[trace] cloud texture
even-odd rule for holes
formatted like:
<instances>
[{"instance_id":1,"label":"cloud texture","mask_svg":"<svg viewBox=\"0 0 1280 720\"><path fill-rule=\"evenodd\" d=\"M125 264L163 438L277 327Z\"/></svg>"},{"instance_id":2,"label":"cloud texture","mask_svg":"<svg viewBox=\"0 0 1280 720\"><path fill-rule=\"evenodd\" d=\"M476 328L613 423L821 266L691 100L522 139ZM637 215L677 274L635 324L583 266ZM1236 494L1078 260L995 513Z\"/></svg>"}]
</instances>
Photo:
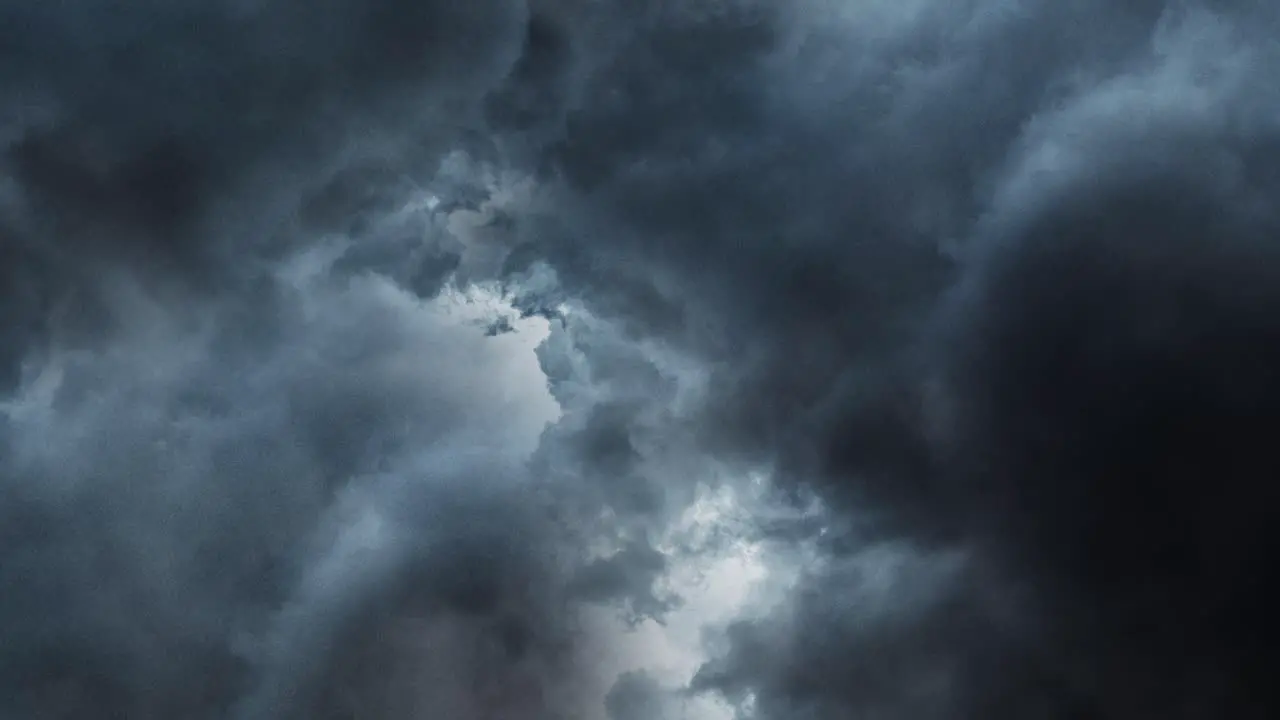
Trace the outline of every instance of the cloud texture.
<instances>
[{"instance_id":1,"label":"cloud texture","mask_svg":"<svg viewBox=\"0 0 1280 720\"><path fill-rule=\"evenodd\" d=\"M1267 718L1280 705L1267 672L1276 632L1272 546L1280 403L1280 215L1276 12L1265 2L974 0L366 1L0 2L0 718L701 718L691 698L719 698L742 718ZM636 625L663 622L686 605L671 576L745 542L794 567L732 623L708 626L701 667L678 688L643 669L598 677L622 642L585 619L602 604ZM681 526L713 492L739 499L707 535Z\"/></svg>"}]
</instances>

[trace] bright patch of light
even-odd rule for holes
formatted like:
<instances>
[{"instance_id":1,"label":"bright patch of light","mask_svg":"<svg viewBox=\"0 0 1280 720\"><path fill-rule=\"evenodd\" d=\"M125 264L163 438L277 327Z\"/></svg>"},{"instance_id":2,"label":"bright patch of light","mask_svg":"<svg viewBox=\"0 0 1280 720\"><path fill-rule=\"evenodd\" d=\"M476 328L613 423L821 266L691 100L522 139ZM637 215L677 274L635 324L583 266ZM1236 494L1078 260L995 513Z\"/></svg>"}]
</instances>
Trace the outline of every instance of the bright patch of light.
<instances>
[{"instance_id":1,"label":"bright patch of light","mask_svg":"<svg viewBox=\"0 0 1280 720\"><path fill-rule=\"evenodd\" d=\"M738 618L759 585L769 578L761 544L742 538L721 544L715 539L737 534L743 509L731 487L704 488L695 502L680 516L658 547L672 562L664 584L684 601L664 618L664 625L648 619L632 629L619 620L615 609L599 608L588 612L591 625L608 633L616 654L599 666L599 718L603 718L603 699L615 679L624 672L643 671L673 693L671 701L681 707L678 717L690 720L726 720L733 717L733 708L714 695L677 698L676 693L687 687L700 667L709 659L702 641L703 633Z\"/></svg>"}]
</instances>

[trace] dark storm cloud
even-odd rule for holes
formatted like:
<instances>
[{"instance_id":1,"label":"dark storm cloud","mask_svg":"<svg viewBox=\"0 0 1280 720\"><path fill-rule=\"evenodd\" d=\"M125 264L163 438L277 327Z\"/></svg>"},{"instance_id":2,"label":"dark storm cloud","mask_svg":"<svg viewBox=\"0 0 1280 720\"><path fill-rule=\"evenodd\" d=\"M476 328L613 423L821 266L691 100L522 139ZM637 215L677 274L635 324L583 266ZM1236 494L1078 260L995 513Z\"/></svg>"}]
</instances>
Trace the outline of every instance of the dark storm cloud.
<instances>
[{"instance_id":1,"label":"dark storm cloud","mask_svg":"<svg viewBox=\"0 0 1280 720\"><path fill-rule=\"evenodd\" d=\"M622 674L606 696L606 708L610 720L668 720L679 716L678 700L675 694L659 685L653 678L642 672L630 672Z\"/></svg>"},{"instance_id":2,"label":"dark storm cloud","mask_svg":"<svg viewBox=\"0 0 1280 720\"><path fill-rule=\"evenodd\" d=\"M853 520L848 540L823 542L839 558L867 553L867 538L902 539L920 564L899 572L933 583L932 556L957 552L970 559L928 591L907 581L884 610L859 609L860 576L817 570L778 616L737 627L726 655L703 674L703 685L735 693L761 717L996 717L1267 716L1275 703L1265 681L1266 653L1275 635L1270 608L1267 515L1275 500L1272 436L1280 401L1271 376L1278 328L1274 158L1272 11L1245 3L1230 9L1193 3L739 3L700 13L691 2L646 6L600 50L544 159L561 183L517 236L534 246L567 290L636 339L658 339L709 361L708 399L696 428L703 449L726 461L766 465L785 486L816 487L834 513ZM634 462L633 423L603 412L587 423L582 456L622 476Z\"/></svg>"},{"instance_id":3,"label":"dark storm cloud","mask_svg":"<svg viewBox=\"0 0 1280 720\"><path fill-rule=\"evenodd\" d=\"M705 483L766 472L780 494L824 500L823 514L755 528L771 542L815 546L820 557L775 611L732 624L690 689L719 693L756 718L1271 717L1277 703L1263 670L1275 633L1267 551L1280 400L1280 263L1275 255L1275 17L1261 3L977 1L480 2L136 3L124 8L90 2L0 3L0 299L4 400L0 438L0 712L23 717L258 718L297 717L556 717L582 712L578 603L619 603L634 615L662 619L679 601L659 591L674 558L656 548ZM671 691L632 673L595 709L621 719L678 715ZM444 290L496 281L510 297L513 314L458 321ZM513 364L518 314L552 319L537 373Z\"/></svg>"},{"instance_id":4,"label":"dark storm cloud","mask_svg":"<svg viewBox=\"0 0 1280 720\"><path fill-rule=\"evenodd\" d=\"M238 717L410 717L428 703L457 704L457 717L483 717L513 703L550 712L562 702L550 693L573 674L576 637L557 592L568 580L554 553L553 536L521 482L520 464L549 415L550 399L513 372L495 340L379 280L339 283L323 279L280 290L285 322L237 353L239 323L235 313L162 309L141 296L126 297L134 324L104 351L58 350L5 406L2 535L3 711L25 717ZM525 686L511 697L470 694L471 683ZM443 632L448 662L419 647ZM376 671L391 663L398 677Z\"/></svg>"},{"instance_id":5,"label":"dark storm cloud","mask_svg":"<svg viewBox=\"0 0 1280 720\"><path fill-rule=\"evenodd\" d=\"M626 548L608 557L591 562L580 569L574 578L571 588L578 596L589 601L623 600L629 604L626 611L637 620L648 618L661 618L674 607L674 600L661 596L654 588L655 582L668 570L668 560L666 556L649 546L636 544Z\"/></svg>"},{"instance_id":6,"label":"dark storm cloud","mask_svg":"<svg viewBox=\"0 0 1280 720\"><path fill-rule=\"evenodd\" d=\"M1267 509L1277 500L1274 438L1280 395L1271 368L1278 356L1280 258L1275 249L1275 128L1251 128L1253 110L1228 94L1225 108L1166 108L1169 118L1136 130L1120 117L1070 119L1104 141L1071 149L1092 166L1086 175L1047 183L1039 208L1013 208L959 309L958 350L947 371L964 492L995 501L969 502L971 514L1010 563L1053 590L1049 604L1095 664L1072 670L1096 686L1106 712L1117 716L1145 712L1264 716L1277 700L1263 669L1276 628L1267 591L1273 572L1265 550L1272 538Z\"/></svg>"},{"instance_id":7,"label":"dark storm cloud","mask_svg":"<svg viewBox=\"0 0 1280 720\"><path fill-rule=\"evenodd\" d=\"M35 718L168 718L411 717L431 708L454 717L489 717L517 706L531 718L569 708L580 642L559 591L571 579L556 555L555 535L523 485L521 464L554 409L535 372L527 377L507 359L516 337L490 338L398 288L435 298L456 261L457 241L427 213L396 213L465 130L479 128L482 99L519 57L528 9L521 2L394 2L0 3L0 240L4 378L0 454L0 715ZM353 249L332 266L325 234L336 234Z\"/></svg>"},{"instance_id":8,"label":"dark storm cloud","mask_svg":"<svg viewBox=\"0 0 1280 720\"><path fill-rule=\"evenodd\" d=\"M548 211L548 221L524 233L568 286L589 295L596 313L619 318L630 333L660 337L718 360L711 416L702 431L713 448L767 461L780 449L805 455L803 436L859 421L873 432L890 423L910 423L910 400L888 386L912 372L898 355L951 273L942 245L963 239L998 173L998 165L1020 126L1055 95L1065 63L1084 57L1079 72L1105 72L1127 53L1142 30L1143 13L1117 13L1110 33L1073 29L1061 10L990 15L983 4L927 5L915 16L880 6L864 23L853 13L831 25L829 5L740 2L707 13L678 2L644 14L593 72L583 72L582 101L567 112L562 139L548 153L567 186ZM885 441L867 442L863 451L887 466L913 462L919 453L900 432ZM824 440L830 456L854 434L837 432ZM827 458L803 456L786 461L810 466ZM865 419L836 417L851 406ZM1158 8L1145 12L1148 27Z\"/></svg>"},{"instance_id":9,"label":"dark storm cloud","mask_svg":"<svg viewBox=\"0 0 1280 720\"><path fill-rule=\"evenodd\" d=\"M545 432L530 469L547 489L563 522L587 544L606 538L602 556L588 559L577 571L570 589L580 599L594 603L620 604L627 621L658 620L680 605L678 597L658 586L673 564L673 559L655 547L666 535L671 525L696 498L698 482L707 479L711 466L689 429L691 409L682 399L697 381L664 353L635 343L611 323L603 322L578 308L553 322L550 338L537 350L541 367L562 413L558 421Z\"/></svg>"},{"instance_id":10,"label":"dark storm cloud","mask_svg":"<svg viewBox=\"0 0 1280 720\"><path fill-rule=\"evenodd\" d=\"M460 130L475 126L484 92L502 79L518 55L527 11L523 3L500 0L460 3L331 0L303 5L251 0L116 4L88 0L64 3L4 2L0 10L0 233L7 274L0 306L26 320L6 327L6 372L28 336L20 326L36 324L49 305L72 295L94 295L103 267L123 266L161 276L170 285L205 287L244 272L250 255L277 253L298 220L312 233L349 221L365 207L396 200L395 181L407 173L429 172L436 154L453 147Z\"/></svg>"}]
</instances>

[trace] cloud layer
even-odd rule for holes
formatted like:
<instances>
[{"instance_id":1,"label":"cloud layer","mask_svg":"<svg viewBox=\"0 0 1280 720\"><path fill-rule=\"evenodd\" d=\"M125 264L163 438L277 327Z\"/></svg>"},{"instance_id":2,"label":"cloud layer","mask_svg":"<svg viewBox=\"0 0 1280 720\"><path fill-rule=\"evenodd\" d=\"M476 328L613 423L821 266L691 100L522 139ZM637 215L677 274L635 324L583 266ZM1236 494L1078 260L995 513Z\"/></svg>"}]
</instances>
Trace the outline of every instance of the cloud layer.
<instances>
[{"instance_id":1,"label":"cloud layer","mask_svg":"<svg viewBox=\"0 0 1280 720\"><path fill-rule=\"evenodd\" d=\"M1263 3L752 0L611 3L567 0L265 2L0 3L0 718L304 718L696 717L694 699L720 698L744 719L1272 717L1277 701L1265 669L1274 638L1269 517L1278 467L1269 441L1280 424L1280 265L1276 237L1276 13ZM624 643L588 620L601 605L649 628L687 607L671 577L747 541L795 567L735 621L705 628L707 657L682 689L643 669L597 678ZM715 491L739 500L696 538L680 525Z\"/></svg>"}]
</instances>

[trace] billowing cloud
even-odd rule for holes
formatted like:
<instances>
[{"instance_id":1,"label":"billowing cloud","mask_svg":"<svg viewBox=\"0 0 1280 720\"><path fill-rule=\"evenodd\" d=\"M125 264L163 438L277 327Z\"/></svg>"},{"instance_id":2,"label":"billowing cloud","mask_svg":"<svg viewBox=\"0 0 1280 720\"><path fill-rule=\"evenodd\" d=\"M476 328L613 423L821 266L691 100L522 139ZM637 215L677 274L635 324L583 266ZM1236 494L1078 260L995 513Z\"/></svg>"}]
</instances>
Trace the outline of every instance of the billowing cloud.
<instances>
[{"instance_id":1,"label":"billowing cloud","mask_svg":"<svg viewBox=\"0 0 1280 720\"><path fill-rule=\"evenodd\" d=\"M0 713L32 718L548 717L679 718L717 697L744 718L1270 717L1276 708L1265 663L1275 637L1269 564L1273 428L1280 427L1280 262L1275 251L1275 13L1260 3L1145 2L736 0L615 3L567 0L313 2L0 3L0 630ZM798 567L765 579L735 621L705 607L695 583L671 580L742 544ZM696 633L691 616L705 617L706 658L642 662L595 619L620 610L634 633ZM707 538L680 529L718 492L730 498Z\"/></svg>"},{"instance_id":2,"label":"billowing cloud","mask_svg":"<svg viewBox=\"0 0 1280 720\"><path fill-rule=\"evenodd\" d=\"M1277 59L1263 29L1275 27L1269 11L1158 3L1022 3L728 3L709 16L680 5L630 26L636 52L621 51L586 82L585 101L568 114L564 139L552 152L564 188L550 202L557 232L530 233L565 284L638 338L659 340L705 359L708 374L696 431L702 449L725 462L767 469L782 488L817 490L833 520L821 543L828 555L776 614L734 626L727 649L697 680L740 700L744 713L767 717L1262 716L1271 708L1263 651L1274 634L1267 608L1266 513L1273 495L1268 437L1278 399L1269 374L1276 326L1271 158L1274 104L1264 79ZM866 573L839 569L874 557L886 541L915 559L877 571L894 577L883 607L869 607Z\"/></svg>"}]
</instances>

